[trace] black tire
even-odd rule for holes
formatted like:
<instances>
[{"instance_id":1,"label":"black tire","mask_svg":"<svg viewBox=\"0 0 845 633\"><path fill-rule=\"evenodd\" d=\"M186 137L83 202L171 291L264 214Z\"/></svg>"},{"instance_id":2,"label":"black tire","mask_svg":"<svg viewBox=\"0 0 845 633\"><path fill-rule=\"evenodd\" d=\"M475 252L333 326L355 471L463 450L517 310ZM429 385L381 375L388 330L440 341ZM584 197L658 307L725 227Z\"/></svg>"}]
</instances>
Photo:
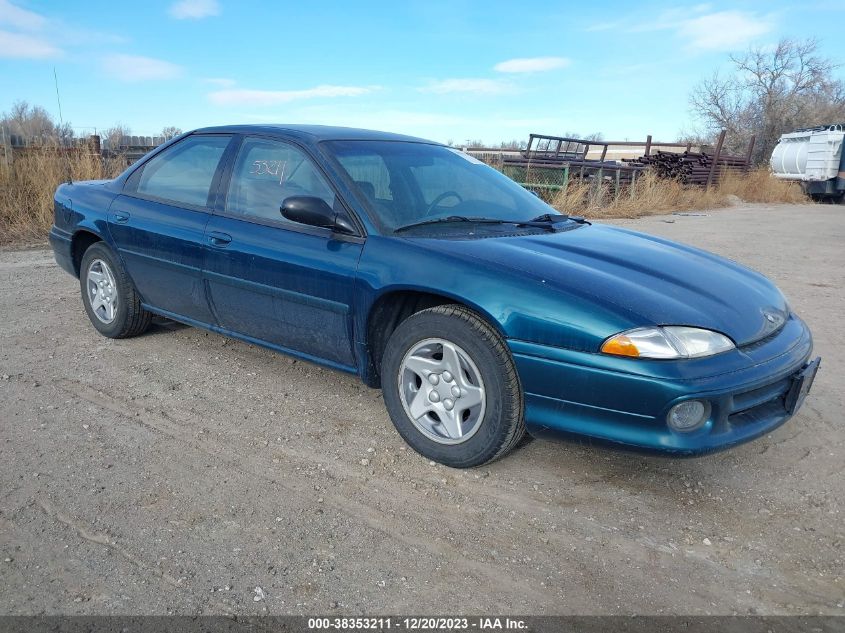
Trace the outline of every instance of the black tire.
<instances>
[{"instance_id":1,"label":"black tire","mask_svg":"<svg viewBox=\"0 0 845 633\"><path fill-rule=\"evenodd\" d=\"M485 464L504 456L521 440L525 432L523 394L513 360L502 337L476 313L461 305L443 305L417 312L399 325L389 339L382 360L381 372L384 400L389 414L398 432L411 447L425 457L451 467L466 468ZM485 389L486 403L478 430L468 439L460 443L444 444L431 439L416 427L405 409L400 392L400 372L405 355L421 342L431 338L442 338L455 344L468 354L480 373Z\"/></svg>"},{"instance_id":2,"label":"black tire","mask_svg":"<svg viewBox=\"0 0 845 633\"><path fill-rule=\"evenodd\" d=\"M142 308L140 298L132 282L118 259L104 242L95 242L84 253L80 267L80 286L83 305L91 323L98 332L107 337L118 339L140 335L148 329L153 315ZM105 262L114 279L117 302L113 321L106 323L96 315L87 289L89 273L93 262L98 260Z\"/></svg>"}]
</instances>

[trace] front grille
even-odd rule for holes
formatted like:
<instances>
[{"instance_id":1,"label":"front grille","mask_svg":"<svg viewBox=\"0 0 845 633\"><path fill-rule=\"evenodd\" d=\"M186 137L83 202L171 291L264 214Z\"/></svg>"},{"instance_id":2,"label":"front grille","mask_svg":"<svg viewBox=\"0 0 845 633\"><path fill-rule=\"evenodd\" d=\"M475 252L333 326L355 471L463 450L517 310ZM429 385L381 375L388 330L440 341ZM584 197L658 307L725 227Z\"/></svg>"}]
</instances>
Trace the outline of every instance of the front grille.
<instances>
[{"instance_id":1,"label":"front grille","mask_svg":"<svg viewBox=\"0 0 845 633\"><path fill-rule=\"evenodd\" d=\"M731 410L728 419L730 423L738 425L757 422L774 416L783 415L786 411L784 401L785 396L791 384L791 376L756 389L742 393L734 395L732 399Z\"/></svg>"},{"instance_id":2,"label":"front grille","mask_svg":"<svg viewBox=\"0 0 845 633\"><path fill-rule=\"evenodd\" d=\"M741 412L730 415L728 419L731 425L738 426L771 420L772 418L786 415L786 410L783 398L779 396L777 399L766 402Z\"/></svg>"}]
</instances>

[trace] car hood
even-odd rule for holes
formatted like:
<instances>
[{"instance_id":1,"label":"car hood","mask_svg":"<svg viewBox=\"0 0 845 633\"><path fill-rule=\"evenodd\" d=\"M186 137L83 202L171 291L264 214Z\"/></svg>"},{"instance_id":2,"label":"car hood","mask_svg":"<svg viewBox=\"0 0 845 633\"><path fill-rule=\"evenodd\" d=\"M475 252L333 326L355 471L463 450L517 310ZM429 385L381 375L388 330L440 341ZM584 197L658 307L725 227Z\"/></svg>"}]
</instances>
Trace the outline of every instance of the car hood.
<instances>
[{"instance_id":1,"label":"car hood","mask_svg":"<svg viewBox=\"0 0 845 633\"><path fill-rule=\"evenodd\" d=\"M692 247L637 232L606 225L590 225L563 232L471 239L425 239L430 248L511 269L541 284L544 292L560 292L571 298L593 303L619 314L634 326L657 325L686 325L705 328L726 334L739 346L764 338L779 329L788 317L788 306L783 295L773 283L760 274L732 261Z\"/></svg>"}]
</instances>

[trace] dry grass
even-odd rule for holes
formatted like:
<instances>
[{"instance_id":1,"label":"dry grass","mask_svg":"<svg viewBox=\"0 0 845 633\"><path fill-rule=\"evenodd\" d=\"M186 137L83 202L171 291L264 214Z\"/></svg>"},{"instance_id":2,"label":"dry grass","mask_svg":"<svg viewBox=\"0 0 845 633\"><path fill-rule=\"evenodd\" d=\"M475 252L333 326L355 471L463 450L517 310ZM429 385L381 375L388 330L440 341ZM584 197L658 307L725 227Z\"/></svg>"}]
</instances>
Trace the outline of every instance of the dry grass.
<instances>
[{"instance_id":1,"label":"dry grass","mask_svg":"<svg viewBox=\"0 0 845 633\"><path fill-rule=\"evenodd\" d=\"M0 242L43 240L48 232L53 220L53 196L57 187L71 175L74 180L84 180L114 177L121 169L121 161L111 161L104 164L98 155L82 152L66 154L59 153L54 149L46 148L17 154L11 164L0 163Z\"/></svg>"},{"instance_id":2,"label":"dry grass","mask_svg":"<svg viewBox=\"0 0 845 633\"><path fill-rule=\"evenodd\" d=\"M770 176L767 169L761 168L745 174L725 173L717 185L708 189L692 186L685 186L675 181L658 179L652 172L647 172L636 181L633 190L623 190L618 197L606 189L599 189L587 182L575 181L553 198L552 205L563 212L595 218L631 218L677 211L697 210L731 206L735 201L734 196L744 202L781 203L809 203L810 199L805 196L797 184L778 180Z\"/></svg>"},{"instance_id":3,"label":"dry grass","mask_svg":"<svg viewBox=\"0 0 845 633\"><path fill-rule=\"evenodd\" d=\"M783 203L800 204L812 202L796 182L784 181L772 177L767 168L760 168L746 174L726 173L721 179L718 189L725 196L734 195L746 202L767 203Z\"/></svg>"}]
</instances>

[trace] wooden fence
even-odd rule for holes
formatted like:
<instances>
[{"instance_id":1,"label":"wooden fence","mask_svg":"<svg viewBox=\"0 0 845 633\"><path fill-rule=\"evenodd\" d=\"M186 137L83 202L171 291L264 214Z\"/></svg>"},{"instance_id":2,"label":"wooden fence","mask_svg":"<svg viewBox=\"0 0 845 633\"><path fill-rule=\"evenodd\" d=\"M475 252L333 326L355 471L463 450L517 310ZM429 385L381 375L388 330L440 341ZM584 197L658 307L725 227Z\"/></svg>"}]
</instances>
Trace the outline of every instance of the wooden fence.
<instances>
[{"instance_id":1,"label":"wooden fence","mask_svg":"<svg viewBox=\"0 0 845 633\"><path fill-rule=\"evenodd\" d=\"M71 153L88 152L98 154L105 159L117 159L129 166L150 151L170 139L162 136L125 136L115 140L103 139L98 134L80 138L58 139L54 136L35 136L25 137L20 135L8 134L4 128L0 127L0 163L8 167L14 160L16 155L24 155L31 152L48 150Z\"/></svg>"}]
</instances>

